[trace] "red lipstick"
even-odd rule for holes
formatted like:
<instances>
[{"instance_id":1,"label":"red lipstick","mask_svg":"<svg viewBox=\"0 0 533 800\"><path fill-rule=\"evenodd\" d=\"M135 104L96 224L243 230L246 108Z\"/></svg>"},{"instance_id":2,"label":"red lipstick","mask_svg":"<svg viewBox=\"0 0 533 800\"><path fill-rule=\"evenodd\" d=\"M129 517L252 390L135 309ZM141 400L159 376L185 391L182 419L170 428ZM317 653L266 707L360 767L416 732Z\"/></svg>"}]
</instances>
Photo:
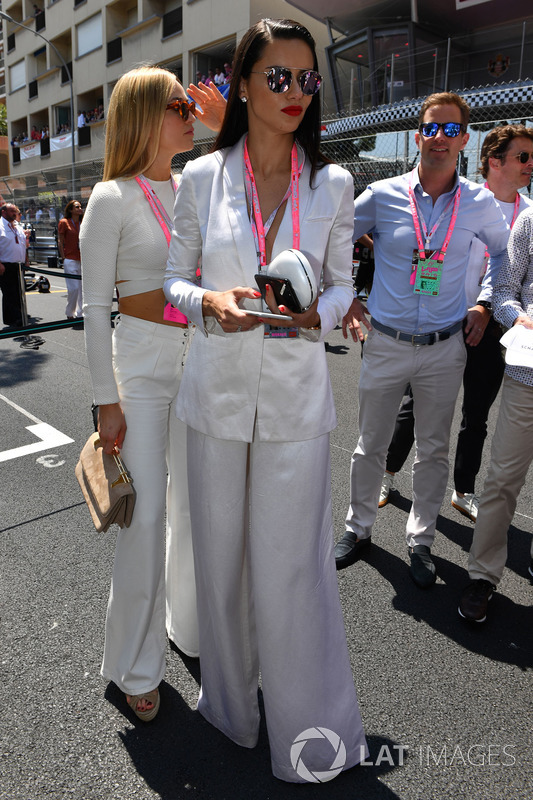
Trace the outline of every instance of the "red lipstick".
<instances>
[{"instance_id":1,"label":"red lipstick","mask_svg":"<svg viewBox=\"0 0 533 800\"><path fill-rule=\"evenodd\" d=\"M298 116L302 114L303 110L301 106L288 106L284 108L283 107L282 112L290 116Z\"/></svg>"}]
</instances>

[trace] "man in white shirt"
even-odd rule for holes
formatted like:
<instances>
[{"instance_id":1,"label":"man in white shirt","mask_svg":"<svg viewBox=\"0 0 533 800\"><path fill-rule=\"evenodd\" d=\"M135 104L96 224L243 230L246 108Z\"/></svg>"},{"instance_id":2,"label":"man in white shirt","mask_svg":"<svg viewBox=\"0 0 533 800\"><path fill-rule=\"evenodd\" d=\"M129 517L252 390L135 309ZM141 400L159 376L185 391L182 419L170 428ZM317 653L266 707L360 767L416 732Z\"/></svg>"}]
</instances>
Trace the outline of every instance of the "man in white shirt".
<instances>
[{"instance_id":1,"label":"man in white shirt","mask_svg":"<svg viewBox=\"0 0 533 800\"><path fill-rule=\"evenodd\" d=\"M6 203L0 209L0 288L2 292L2 312L4 325L19 327L23 325L23 301L21 285L22 279L21 266L25 263L27 242L24 230L17 220L19 210L14 204Z\"/></svg>"},{"instance_id":2,"label":"man in white shirt","mask_svg":"<svg viewBox=\"0 0 533 800\"><path fill-rule=\"evenodd\" d=\"M79 114L77 123L77 127L80 128L84 127L86 124L85 115L84 111L80 111Z\"/></svg>"}]
</instances>

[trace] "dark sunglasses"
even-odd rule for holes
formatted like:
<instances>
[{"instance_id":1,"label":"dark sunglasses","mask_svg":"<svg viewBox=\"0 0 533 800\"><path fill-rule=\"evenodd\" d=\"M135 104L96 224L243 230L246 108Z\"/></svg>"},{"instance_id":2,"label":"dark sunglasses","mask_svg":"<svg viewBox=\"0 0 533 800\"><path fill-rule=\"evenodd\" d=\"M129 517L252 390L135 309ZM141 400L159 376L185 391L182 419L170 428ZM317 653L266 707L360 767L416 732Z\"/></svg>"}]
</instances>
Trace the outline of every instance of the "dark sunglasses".
<instances>
[{"instance_id":1,"label":"dark sunglasses","mask_svg":"<svg viewBox=\"0 0 533 800\"><path fill-rule=\"evenodd\" d=\"M185 100L178 99L171 102L166 105L166 110L172 110L176 111L183 120L186 121L188 120L190 114L194 115L196 109L194 101L189 102Z\"/></svg>"},{"instance_id":2,"label":"dark sunglasses","mask_svg":"<svg viewBox=\"0 0 533 800\"><path fill-rule=\"evenodd\" d=\"M444 135L449 138L456 138L461 132L465 130L463 125L461 123L451 122L446 123L428 122L426 123L422 123L419 127L419 131L425 138L431 138L437 135L439 128L443 130Z\"/></svg>"},{"instance_id":3,"label":"dark sunglasses","mask_svg":"<svg viewBox=\"0 0 533 800\"><path fill-rule=\"evenodd\" d=\"M275 93L283 93L289 90L293 80L293 72L288 68L280 66L274 66L263 72L253 72L253 74L265 74L267 78L267 84L269 89ZM322 77L316 70L302 70L300 76L296 79L301 90L304 95L313 95L318 92L322 81Z\"/></svg>"},{"instance_id":4,"label":"dark sunglasses","mask_svg":"<svg viewBox=\"0 0 533 800\"><path fill-rule=\"evenodd\" d=\"M514 155L513 157L517 158L520 162L522 164L527 164L531 158L532 160L533 158L533 153L530 153L526 151L522 151L519 153Z\"/></svg>"}]
</instances>

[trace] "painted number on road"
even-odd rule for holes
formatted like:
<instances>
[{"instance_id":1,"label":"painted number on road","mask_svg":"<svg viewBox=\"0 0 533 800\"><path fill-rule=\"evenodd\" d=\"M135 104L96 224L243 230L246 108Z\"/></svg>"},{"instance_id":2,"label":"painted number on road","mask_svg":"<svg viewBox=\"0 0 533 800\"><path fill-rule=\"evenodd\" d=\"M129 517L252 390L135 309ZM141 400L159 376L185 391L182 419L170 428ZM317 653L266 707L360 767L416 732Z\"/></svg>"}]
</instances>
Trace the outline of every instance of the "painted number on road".
<instances>
[{"instance_id":1,"label":"painted number on road","mask_svg":"<svg viewBox=\"0 0 533 800\"><path fill-rule=\"evenodd\" d=\"M59 458L58 454L49 454L38 457L35 462L39 463L45 467L50 468L58 467L63 465L66 463L65 460Z\"/></svg>"}]
</instances>

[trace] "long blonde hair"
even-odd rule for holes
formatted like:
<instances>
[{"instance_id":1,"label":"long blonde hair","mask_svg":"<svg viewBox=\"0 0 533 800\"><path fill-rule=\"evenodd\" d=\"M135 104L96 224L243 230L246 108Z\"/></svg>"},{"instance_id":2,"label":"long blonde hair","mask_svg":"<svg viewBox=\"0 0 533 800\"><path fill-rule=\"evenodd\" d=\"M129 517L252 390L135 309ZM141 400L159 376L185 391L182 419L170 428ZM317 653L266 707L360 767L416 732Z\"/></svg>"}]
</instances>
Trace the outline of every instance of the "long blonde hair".
<instances>
[{"instance_id":1,"label":"long blonde hair","mask_svg":"<svg viewBox=\"0 0 533 800\"><path fill-rule=\"evenodd\" d=\"M103 180L108 181L117 178L135 177L148 169L158 154L159 140L167 103L177 78L174 74L167 70L156 66L141 66L126 73L119 79L113 90L109 104L106 123L105 154Z\"/></svg>"}]
</instances>

